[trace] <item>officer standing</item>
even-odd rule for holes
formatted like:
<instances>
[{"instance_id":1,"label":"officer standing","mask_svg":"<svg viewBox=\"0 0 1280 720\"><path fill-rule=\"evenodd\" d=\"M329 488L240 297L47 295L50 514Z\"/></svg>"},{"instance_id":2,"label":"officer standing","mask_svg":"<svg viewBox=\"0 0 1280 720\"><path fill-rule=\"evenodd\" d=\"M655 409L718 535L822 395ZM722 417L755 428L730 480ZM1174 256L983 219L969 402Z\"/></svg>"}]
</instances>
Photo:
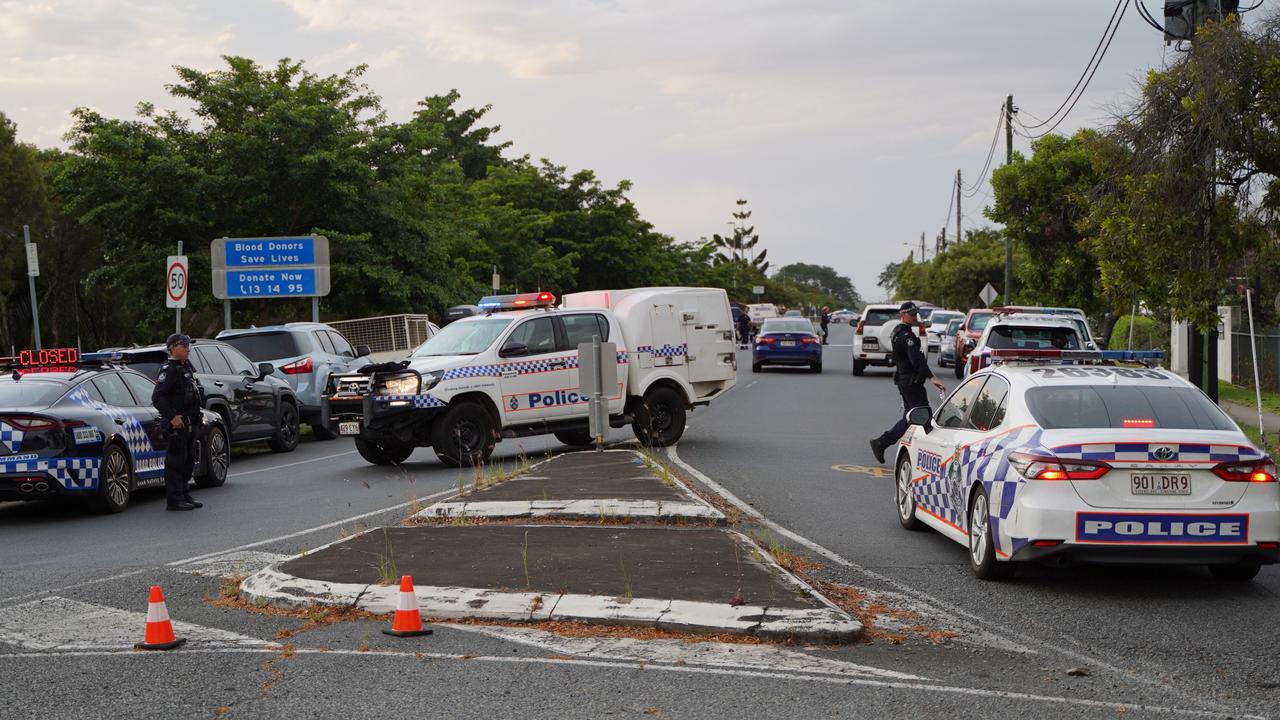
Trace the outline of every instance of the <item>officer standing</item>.
<instances>
[{"instance_id":1,"label":"officer standing","mask_svg":"<svg viewBox=\"0 0 1280 720\"><path fill-rule=\"evenodd\" d=\"M900 325L894 329L892 336L892 351L894 362L894 380L903 401L903 416L885 433L869 442L877 462L885 463L884 451L900 439L909 426L906 415L913 407L930 407L927 391L922 387L927 379L940 391L946 391L945 385L935 377L928 366L927 359L921 349L918 334L918 308L913 302L907 301L900 306Z\"/></svg>"},{"instance_id":2,"label":"officer standing","mask_svg":"<svg viewBox=\"0 0 1280 720\"><path fill-rule=\"evenodd\" d=\"M188 511L204 506L188 494L188 486L193 474L197 433L202 420L201 391L194 377L194 369L189 360L191 339L184 334L174 333L167 338L166 347L170 356L160 368L152 398L153 405L161 412L169 440L165 460L166 509L170 511Z\"/></svg>"},{"instance_id":3,"label":"officer standing","mask_svg":"<svg viewBox=\"0 0 1280 720\"><path fill-rule=\"evenodd\" d=\"M823 345L827 344L828 333L831 316L830 310L828 306L824 306L821 310L820 322L821 336L821 341Z\"/></svg>"}]
</instances>

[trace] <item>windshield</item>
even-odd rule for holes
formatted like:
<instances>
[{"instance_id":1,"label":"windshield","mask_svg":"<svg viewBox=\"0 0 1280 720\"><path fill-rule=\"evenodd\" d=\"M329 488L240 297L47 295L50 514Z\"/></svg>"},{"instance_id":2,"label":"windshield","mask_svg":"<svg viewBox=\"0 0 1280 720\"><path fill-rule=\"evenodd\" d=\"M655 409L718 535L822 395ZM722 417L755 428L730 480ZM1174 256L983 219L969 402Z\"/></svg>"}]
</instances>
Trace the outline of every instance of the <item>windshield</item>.
<instances>
[{"instance_id":1,"label":"windshield","mask_svg":"<svg viewBox=\"0 0 1280 720\"><path fill-rule=\"evenodd\" d=\"M411 357L423 357L461 355L475 355L489 348L497 338L512 322L512 318L500 317L486 317L479 319L463 319L450 324L414 351Z\"/></svg>"},{"instance_id":2,"label":"windshield","mask_svg":"<svg viewBox=\"0 0 1280 720\"><path fill-rule=\"evenodd\" d=\"M979 331L983 330L994 316L993 314L984 313L973 316L970 321L969 329L973 331Z\"/></svg>"},{"instance_id":3,"label":"windshield","mask_svg":"<svg viewBox=\"0 0 1280 720\"><path fill-rule=\"evenodd\" d=\"M273 332L250 335L238 335L222 338L223 342L231 345L256 362L287 358L304 354L310 350L300 348L296 338L291 332Z\"/></svg>"},{"instance_id":4,"label":"windshield","mask_svg":"<svg viewBox=\"0 0 1280 720\"><path fill-rule=\"evenodd\" d=\"M812 323L806 320L769 320L763 324L760 332L764 334L777 332L784 333L813 333L813 327Z\"/></svg>"},{"instance_id":5,"label":"windshield","mask_svg":"<svg viewBox=\"0 0 1280 720\"><path fill-rule=\"evenodd\" d=\"M1075 428L1124 428L1128 427L1212 430L1237 430L1232 422L1198 390L1191 388L1160 386L1129 386L1108 384L1033 388L1025 396L1030 412L1044 429Z\"/></svg>"},{"instance_id":6,"label":"windshield","mask_svg":"<svg viewBox=\"0 0 1280 720\"><path fill-rule=\"evenodd\" d=\"M1077 332L1072 328L1057 326L1017 326L1001 325L992 328L987 338L986 347L994 349L1045 349L1082 350Z\"/></svg>"},{"instance_id":7,"label":"windshield","mask_svg":"<svg viewBox=\"0 0 1280 720\"><path fill-rule=\"evenodd\" d=\"M900 313L895 307L894 309L870 309L866 311L863 321L865 326L880 326L891 320L898 320Z\"/></svg>"},{"instance_id":8,"label":"windshield","mask_svg":"<svg viewBox=\"0 0 1280 720\"><path fill-rule=\"evenodd\" d=\"M949 336L953 336L957 334L963 321L962 319L958 318L949 321L945 330L945 334Z\"/></svg>"},{"instance_id":9,"label":"windshield","mask_svg":"<svg viewBox=\"0 0 1280 720\"><path fill-rule=\"evenodd\" d=\"M14 381L9 377L0 382L0 409L24 407L42 407L50 405L63 393L67 390L67 386L61 383L35 380L29 377Z\"/></svg>"},{"instance_id":10,"label":"windshield","mask_svg":"<svg viewBox=\"0 0 1280 720\"><path fill-rule=\"evenodd\" d=\"M962 316L952 313L936 312L931 315L930 321L932 325L945 327L952 321L956 319L960 319Z\"/></svg>"}]
</instances>

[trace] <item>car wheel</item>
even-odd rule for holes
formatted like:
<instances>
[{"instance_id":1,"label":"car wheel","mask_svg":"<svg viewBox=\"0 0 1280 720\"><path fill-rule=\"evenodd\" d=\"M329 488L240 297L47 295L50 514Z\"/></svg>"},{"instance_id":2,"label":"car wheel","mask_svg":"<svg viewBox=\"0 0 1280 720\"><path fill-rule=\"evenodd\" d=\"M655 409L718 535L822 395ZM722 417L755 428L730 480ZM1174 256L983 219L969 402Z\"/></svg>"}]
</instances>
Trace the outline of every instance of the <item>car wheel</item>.
<instances>
[{"instance_id":1,"label":"car wheel","mask_svg":"<svg viewBox=\"0 0 1280 720\"><path fill-rule=\"evenodd\" d=\"M590 435L588 431L567 431L554 433L554 437L563 444L573 447L579 447L592 446L595 442L594 437Z\"/></svg>"},{"instance_id":2,"label":"car wheel","mask_svg":"<svg viewBox=\"0 0 1280 720\"><path fill-rule=\"evenodd\" d=\"M858 376L862 376L865 372L866 362L855 359L853 362L853 367L852 371L853 375Z\"/></svg>"},{"instance_id":3,"label":"car wheel","mask_svg":"<svg viewBox=\"0 0 1280 720\"><path fill-rule=\"evenodd\" d=\"M203 474L197 476L193 479L197 486L203 488L219 487L223 485L227 477L230 460L230 445L225 430L219 425L212 425L209 429L203 442L197 444L198 452L203 453Z\"/></svg>"},{"instance_id":4,"label":"car wheel","mask_svg":"<svg viewBox=\"0 0 1280 720\"><path fill-rule=\"evenodd\" d=\"M269 446L271 450L278 453L291 452L298 446L300 430L298 411L292 403L284 402L281 407L276 433L269 441Z\"/></svg>"},{"instance_id":5,"label":"car wheel","mask_svg":"<svg viewBox=\"0 0 1280 720\"><path fill-rule=\"evenodd\" d=\"M490 457L496 444L496 440L491 417L483 407L473 402L464 401L452 407L435 422L432 431L432 445L439 459L449 467L472 466L482 464Z\"/></svg>"},{"instance_id":6,"label":"car wheel","mask_svg":"<svg viewBox=\"0 0 1280 720\"><path fill-rule=\"evenodd\" d=\"M1244 561L1232 564L1209 565L1209 572L1218 580L1229 582L1245 582L1253 580L1260 571L1261 563L1254 561Z\"/></svg>"},{"instance_id":7,"label":"car wheel","mask_svg":"<svg viewBox=\"0 0 1280 720\"><path fill-rule=\"evenodd\" d=\"M963 379L963 363L958 360L954 366L954 375L956 379Z\"/></svg>"},{"instance_id":8,"label":"car wheel","mask_svg":"<svg viewBox=\"0 0 1280 720\"><path fill-rule=\"evenodd\" d=\"M99 476L100 486L100 493L96 501L96 509L106 513L117 513L122 511L128 506L134 486L134 477L127 454L117 445L108 445L103 458Z\"/></svg>"},{"instance_id":9,"label":"car wheel","mask_svg":"<svg viewBox=\"0 0 1280 720\"><path fill-rule=\"evenodd\" d=\"M752 363L752 373L758 373L762 372L762 365L759 363Z\"/></svg>"},{"instance_id":10,"label":"car wheel","mask_svg":"<svg viewBox=\"0 0 1280 720\"><path fill-rule=\"evenodd\" d=\"M340 435L335 431L327 429L320 423L310 424L313 437L319 441L325 441L332 440L338 437Z\"/></svg>"},{"instance_id":11,"label":"car wheel","mask_svg":"<svg viewBox=\"0 0 1280 720\"><path fill-rule=\"evenodd\" d=\"M984 580L1003 580L1013 576L1015 569L1013 562L999 562L996 558L996 547L990 525L989 503L987 495L982 488L978 488L970 502L968 518L969 536L969 556L972 570L977 577Z\"/></svg>"},{"instance_id":12,"label":"car wheel","mask_svg":"<svg viewBox=\"0 0 1280 720\"><path fill-rule=\"evenodd\" d=\"M356 438L355 443L356 448L360 455L369 463L381 466L399 464L408 458L413 453L413 448L394 445L384 445Z\"/></svg>"},{"instance_id":13,"label":"car wheel","mask_svg":"<svg viewBox=\"0 0 1280 720\"><path fill-rule=\"evenodd\" d=\"M675 391L668 387L657 387L649 390L636 409L633 425L633 432L642 445L653 447L663 447L675 444L681 437L686 424L686 408L682 397Z\"/></svg>"},{"instance_id":14,"label":"car wheel","mask_svg":"<svg viewBox=\"0 0 1280 720\"><path fill-rule=\"evenodd\" d=\"M810 369L814 373L821 373L823 367L821 361L812 365Z\"/></svg>"},{"instance_id":15,"label":"car wheel","mask_svg":"<svg viewBox=\"0 0 1280 720\"><path fill-rule=\"evenodd\" d=\"M911 474L912 467L909 455L904 453L899 461L896 472L895 495L898 519L902 527L908 530L915 531L921 530L926 527L915 515L916 504L914 498Z\"/></svg>"}]
</instances>

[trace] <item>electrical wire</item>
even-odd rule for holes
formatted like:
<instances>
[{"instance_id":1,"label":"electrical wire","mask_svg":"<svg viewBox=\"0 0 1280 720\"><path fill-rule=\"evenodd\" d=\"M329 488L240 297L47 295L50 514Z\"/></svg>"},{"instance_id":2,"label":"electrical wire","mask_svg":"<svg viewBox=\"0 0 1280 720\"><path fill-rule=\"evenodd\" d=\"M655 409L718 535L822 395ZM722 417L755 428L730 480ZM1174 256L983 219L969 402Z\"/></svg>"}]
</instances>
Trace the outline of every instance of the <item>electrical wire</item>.
<instances>
[{"instance_id":1,"label":"electrical wire","mask_svg":"<svg viewBox=\"0 0 1280 720\"><path fill-rule=\"evenodd\" d=\"M1256 9L1263 4L1264 0L1259 0L1255 4L1247 8L1237 10L1237 13L1242 13L1251 11Z\"/></svg>"},{"instance_id":2,"label":"electrical wire","mask_svg":"<svg viewBox=\"0 0 1280 720\"><path fill-rule=\"evenodd\" d=\"M1165 33L1165 28L1155 20L1149 9L1146 8L1143 0L1133 0L1136 8L1143 20L1152 27L1161 33Z\"/></svg>"},{"instance_id":3,"label":"electrical wire","mask_svg":"<svg viewBox=\"0 0 1280 720\"><path fill-rule=\"evenodd\" d=\"M1124 0L1117 8L1121 12L1109 28L1110 34L1104 36L1106 44L1101 47L1101 54L1097 56L1097 61L1093 65L1082 85L1077 84L1080 89L1072 100L1069 95L1070 104L1057 120L1048 129L1038 133L1031 132L1043 126L1043 124L1027 126L1015 120L1027 133L1023 136L1033 140L1053 132L1072 112L1091 82L1117 33L1129 4ZM1051 114L1050 119L1054 119Z\"/></svg>"},{"instance_id":4,"label":"electrical wire","mask_svg":"<svg viewBox=\"0 0 1280 720\"><path fill-rule=\"evenodd\" d=\"M1082 82L1087 87L1086 75L1091 77L1091 69L1101 62L1100 52L1104 56L1106 52L1104 41L1109 47L1110 39L1114 35L1119 23L1128 7L1128 0L1118 0L1117 4L1099 41L1084 70L1067 96L1056 110L1048 116L1049 120L1033 125L1028 129L1035 129L1047 124L1055 118L1068 104L1077 91L1083 93Z\"/></svg>"},{"instance_id":5,"label":"electrical wire","mask_svg":"<svg viewBox=\"0 0 1280 720\"><path fill-rule=\"evenodd\" d=\"M999 111L996 126L986 159L978 180L971 184L961 186L962 194L966 197L972 197L982 186L992 165L993 160L998 144L1000 133L1005 121L1005 109L1002 103Z\"/></svg>"}]
</instances>

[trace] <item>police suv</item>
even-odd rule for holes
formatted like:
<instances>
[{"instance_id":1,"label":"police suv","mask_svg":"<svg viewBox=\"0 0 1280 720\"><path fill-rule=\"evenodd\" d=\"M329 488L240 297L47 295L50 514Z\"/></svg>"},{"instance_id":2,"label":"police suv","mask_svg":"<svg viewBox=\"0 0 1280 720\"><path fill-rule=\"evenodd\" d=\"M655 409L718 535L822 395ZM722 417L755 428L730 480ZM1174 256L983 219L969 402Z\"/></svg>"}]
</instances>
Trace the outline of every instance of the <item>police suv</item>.
<instances>
[{"instance_id":1,"label":"police suv","mask_svg":"<svg viewBox=\"0 0 1280 720\"><path fill-rule=\"evenodd\" d=\"M1176 375L1157 367L1110 364L1111 359L1142 359L1159 353L998 349L990 352L992 365L964 381L931 417L927 408L917 408L908 415L912 425L894 453L897 515L902 526L913 531L927 526L968 547L972 570L983 580L1010 577L1019 563L1029 561L1060 565L1079 563L1145 563L1204 564L1220 579L1242 581L1255 577L1261 565L1280 561L1280 489L1273 460L1252 445L1233 422L1200 391Z\"/></svg>"},{"instance_id":2,"label":"police suv","mask_svg":"<svg viewBox=\"0 0 1280 720\"><path fill-rule=\"evenodd\" d=\"M401 463L417 447L430 447L450 467L486 461L499 438L551 434L568 445L589 445L587 394L580 392L578 346L595 338L616 344L619 384L607 399L611 427L632 426L636 437L648 445L663 446L675 443L683 433L687 411L730 389L737 379L734 331L727 294L719 288L641 288L569 294L557 308L553 294L545 292L483 298L479 304L483 314L456 320L416 350L407 361L368 366L355 373L332 376L321 414L339 434L355 436L357 450L373 464Z\"/></svg>"},{"instance_id":3,"label":"police suv","mask_svg":"<svg viewBox=\"0 0 1280 720\"><path fill-rule=\"evenodd\" d=\"M974 373L988 365L993 351L998 350L1065 350L1074 351L1087 349L1086 341L1080 331L1079 319L1060 315L1013 312L999 312L986 326L965 362L965 375Z\"/></svg>"}]
</instances>

